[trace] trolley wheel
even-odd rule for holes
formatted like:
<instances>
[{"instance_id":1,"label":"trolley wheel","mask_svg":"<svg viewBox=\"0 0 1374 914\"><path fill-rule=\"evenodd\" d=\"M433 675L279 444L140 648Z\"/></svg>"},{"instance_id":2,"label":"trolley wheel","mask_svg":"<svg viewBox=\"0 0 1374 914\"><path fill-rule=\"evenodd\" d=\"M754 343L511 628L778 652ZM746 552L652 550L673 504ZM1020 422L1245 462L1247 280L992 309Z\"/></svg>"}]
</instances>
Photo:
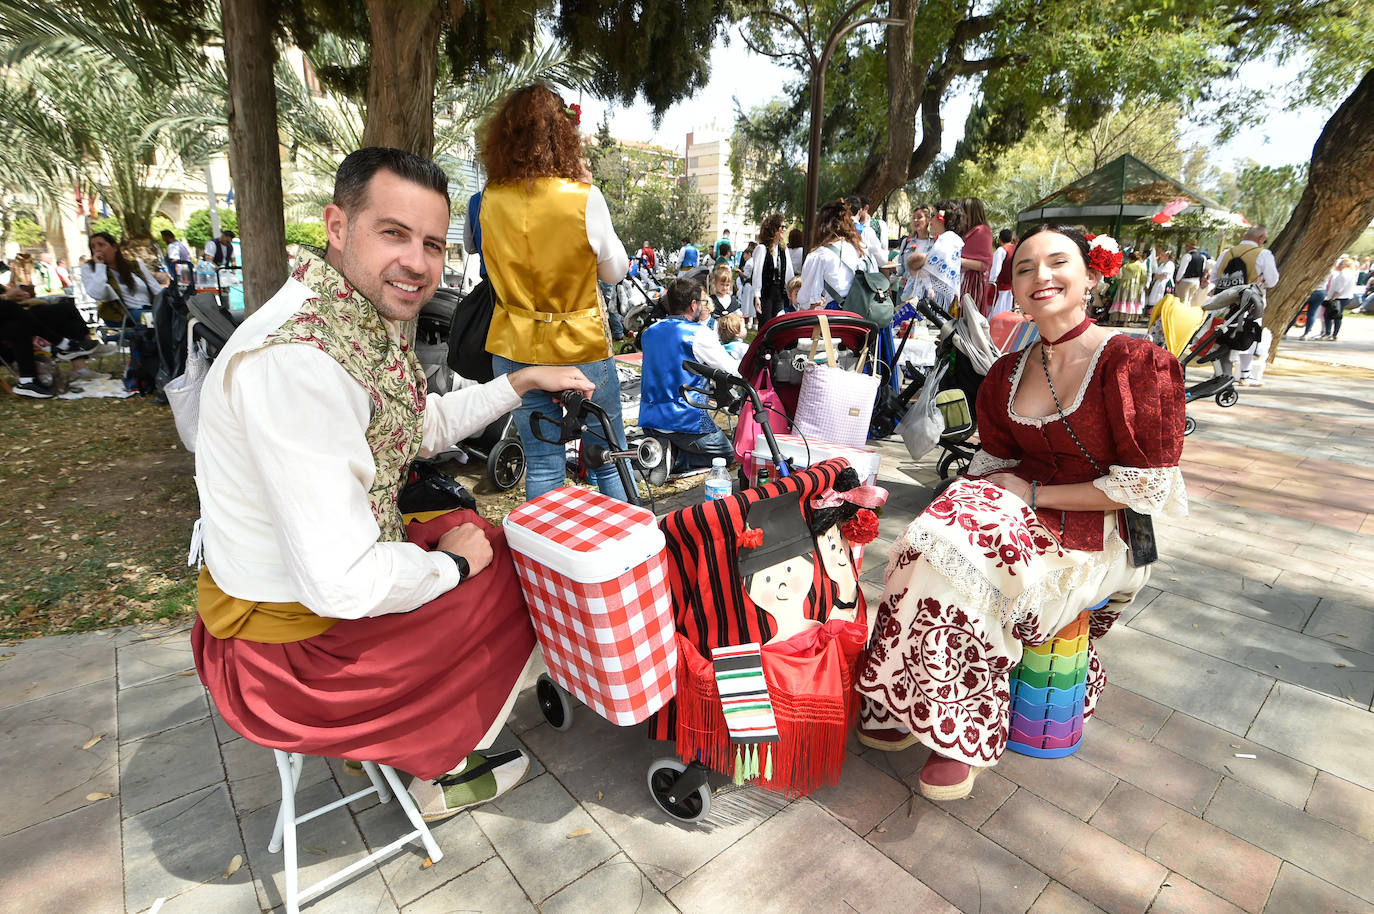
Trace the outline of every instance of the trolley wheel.
<instances>
[{"instance_id":1,"label":"trolley wheel","mask_svg":"<svg viewBox=\"0 0 1374 914\"><path fill-rule=\"evenodd\" d=\"M1190 416L1185 416L1185 423L1184 432L1185 436L1190 435L1196 430L1197 424L1195 419Z\"/></svg>"},{"instance_id":2,"label":"trolley wheel","mask_svg":"<svg viewBox=\"0 0 1374 914\"><path fill-rule=\"evenodd\" d=\"M961 474L967 470L971 461L971 457L956 451L950 451L940 460L937 466L937 472L942 479L948 478Z\"/></svg>"},{"instance_id":3,"label":"trolley wheel","mask_svg":"<svg viewBox=\"0 0 1374 914\"><path fill-rule=\"evenodd\" d=\"M546 674L540 674L536 684L536 695L540 710L547 722L556 730L561 732L570 729L573 719L573 710L567 694Z\"/></svg>"},{"instance_id":4,"label":"trolley wheel","mask_svg":"<svg viewBox=\"0 0 1374 914\"><path fill-rule=\"evenodd\" d=\"M704 784L686 795L677 798L675 803L669 798L678 779L688 768L676 758L662 758L651 763L647 775L648 786L655 803L668 815L682 822L698 822L706 817L710 810L710 792L709 785Z\"/></svg>"},{"instance_id":5,"label":"trolley wheel","mask_svg":"<svg viewBox=\"0 0 1374 914\"><path fill-rule=\"evenodd\" d=\"M488 473L494 485L501 491L509 490L519 482L525 471L525 457L522 444L517 437L507 437L502 439L492 448L488 458Z\"/></svg>"},{"instance_id":6,"label":"trolley wheel","mask_svg":"<svg viewBox=\"0 0 1374 914\"><path fill-rule=\"evenodd\" d=\"M1218 405L1222 407L1230 407L1234 405L1238 402L1239 396L1237 392L1234 388L1227 388L1215 394L1215 399Z\"/></svg>"}]
</instances>

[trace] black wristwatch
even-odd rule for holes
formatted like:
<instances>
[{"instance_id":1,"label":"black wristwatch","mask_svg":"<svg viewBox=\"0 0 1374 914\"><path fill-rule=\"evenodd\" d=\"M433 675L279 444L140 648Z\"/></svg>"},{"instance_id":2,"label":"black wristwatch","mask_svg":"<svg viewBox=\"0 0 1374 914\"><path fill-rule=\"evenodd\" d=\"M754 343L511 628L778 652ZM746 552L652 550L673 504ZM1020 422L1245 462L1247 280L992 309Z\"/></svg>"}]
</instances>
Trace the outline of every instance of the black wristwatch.
<instances>
[{"instance_id":1,"label":"black wristwatch","mask_svg":"<svg viewBox=\"0 0 1374 914\"><path fill-rule=\"evenodd\" d=\"M456 565L460 575L460 582L469 576L469 564L466 558L455 553L445 551L444 554L450 557Z\"/></svg>"}]
</instances>

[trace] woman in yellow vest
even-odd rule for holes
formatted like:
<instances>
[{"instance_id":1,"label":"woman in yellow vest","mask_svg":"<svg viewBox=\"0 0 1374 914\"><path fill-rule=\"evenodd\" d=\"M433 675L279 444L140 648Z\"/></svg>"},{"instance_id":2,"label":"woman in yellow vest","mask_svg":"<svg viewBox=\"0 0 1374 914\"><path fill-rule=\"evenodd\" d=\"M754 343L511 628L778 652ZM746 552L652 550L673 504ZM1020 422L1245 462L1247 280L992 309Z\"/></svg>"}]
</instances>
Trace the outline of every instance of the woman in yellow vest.
<instances>
[{"instance_id":1,"label":"woman in yellow vest","mask_svg":"<svg viewBox=\"0 0 1374 914\"><path fill-rule=\"evenodd\" d=\"M618 385L607 318L596 282L618 283L626 276L628 257L612 226L607 206L583 159L578 123L581 114L544 85L535 84L512 91L482 130L482 157L488 176L480 211L484 263L494 289L495 305L485 348L492 354L494 372L501 375L528 365L576 365L597 387L593 400L610 415L618 442L606 442L597 428L584 432L583 443L620 448L625 445ZM555 418L562 414L549 392L528 393L514 415L526 456L526 497L531 499L564 484L564 448L539 440L530 430L531 416L536 411ZM596 484L603 493L623 500L626 496L613 464L595 471ZM540 430L548 436L555 430L547 426Z\"/></svg>"}]
</instances>

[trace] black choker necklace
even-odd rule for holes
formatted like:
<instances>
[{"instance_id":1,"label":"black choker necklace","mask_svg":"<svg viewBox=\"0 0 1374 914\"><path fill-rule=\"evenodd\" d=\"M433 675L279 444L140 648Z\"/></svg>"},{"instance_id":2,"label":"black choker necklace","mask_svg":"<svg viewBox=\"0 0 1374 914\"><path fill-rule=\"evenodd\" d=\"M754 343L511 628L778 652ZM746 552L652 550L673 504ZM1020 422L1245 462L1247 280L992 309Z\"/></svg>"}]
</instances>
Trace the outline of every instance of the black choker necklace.
<instances>
[{"instance_id":1,"label":"black choker necklace","mask_svg":"<svg viewBox=\"0 0 1374 914\"><path fill-rule=\"evenodd\" d=\"M1086 332L1093 323L1086 315L1081 322L1068 332L1055 340L1041 339L1043 353L1048 357L1052 356L1054 352L1053 347L1072 340Z\"/></svg>"}]
</instances>

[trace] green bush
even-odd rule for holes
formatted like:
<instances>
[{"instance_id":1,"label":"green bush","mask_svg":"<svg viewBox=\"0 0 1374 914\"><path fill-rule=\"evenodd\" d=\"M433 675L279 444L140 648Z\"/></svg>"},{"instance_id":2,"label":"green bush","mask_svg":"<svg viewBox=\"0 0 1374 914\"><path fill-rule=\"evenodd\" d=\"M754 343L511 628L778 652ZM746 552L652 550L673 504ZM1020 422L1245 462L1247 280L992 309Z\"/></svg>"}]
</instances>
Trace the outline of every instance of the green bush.
<instances>
[{"instance_id":1,"label":"green bush","mask_svg":"<svg viewBox=\"0 0 1374 914\"><path fill-rule=\"evenodd\" d=\"M320 222L293 222L285 225L285 240L287 244L304 244L323 249L326 245L326 234L324 225Z\"/></svg>"},{"instance_id":2,"label":"green bush","mask_svg":"<svg viewBox=\"0 0 1374 914\"><path fill-rule=\"evenodd\" d=\"M90 234L93 235L97 233L104 232L114 237L117 241L122 240L123 234L123 230L117 218L113 216L109 216L94 220L90 224Z\"/></svg>"},{"instance_id":3,"label":"green bush","mask_svg":"<svg viewBox=\"0 0 1374 914\"><path fill-rule=\"evenodd\" d=\"M211 237L211 226L209 209L200 209L193 212L188 219L185 232L185 239L194 251L202 251ZM237 216L235 211L228 207L219 208L220 229L238 232Z\"/></svg>"},{"instance_id":4,"label":"green bush","mask_svg":"<svg viewBox=\"0 0 1374 914\"><path fill-rule=\"evenodd\" d=\"M11 224L11 239L20 246L21 250L42 247L45 242L45 234L42 228L32 219L25 217L17 217Z\"/></svg>"}]
</instances>

